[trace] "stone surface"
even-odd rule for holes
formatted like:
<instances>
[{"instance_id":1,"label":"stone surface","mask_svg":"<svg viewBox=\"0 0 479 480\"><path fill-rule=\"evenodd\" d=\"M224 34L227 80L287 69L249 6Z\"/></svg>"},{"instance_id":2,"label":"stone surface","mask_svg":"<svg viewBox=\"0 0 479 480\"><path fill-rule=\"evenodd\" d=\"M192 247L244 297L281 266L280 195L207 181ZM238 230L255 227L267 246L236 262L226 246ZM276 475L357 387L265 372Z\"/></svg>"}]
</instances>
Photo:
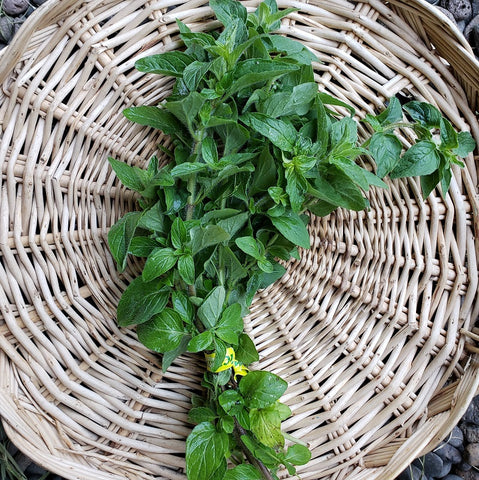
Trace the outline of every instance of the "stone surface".
<instances>
[{"instance_id":1,"label":"stone surface","mask_svg":"<svg viewBox=\"0 0 479 480\"><path fill-rule=\"evenodd\" d=\"M433 451L440 457L445 461L455 464L462 462L462 454L457 448L452 445L448 443L443 443Z\"/></svg>"},{"instance_id":2,"label":"stone surface","mask_svg":"<svg viewBox=\"0 0 479 480\"><path fill-rule=\"evenodd\" d=\"M422 469L413 464L412 464L398 476L396 480L424 480Z\"/></svg>"},{"instance_id":3,"label":"stone surface","mask_svg":"<svg viewBox=\"0 0 479 480\"><path fill-rule=\"evenodd\" d=\"M12 19L8 17L4 16L0 17L0 41L3 43L9 43L14 34L14 23Z\"/></svg>"},{"instance_id":4,"label":"stone surface","mask_svg":"<svg viewBox=\"0 0 479 480\"><path fill-rule=\"evenodd\" d=\"M425 456L418 459L414 460L413 464L422 470L423 469L426 476L438 477L442 471L444 462L440 456L433 452L429 452Z\"/></svg>"},{"instance_id":5,"label":"stone surface","mask_svg":"<svg viewBox=\"0 0 479 480\"><path fill-rule=\"evenodd\" d=\"M469 0L449 0L446 5L447 10L452 14L457 21L470 19L472 16L472 6Z\"/></svg>"},{"instance_id":6,"label":"stone surface","mask_svg":"<svg viewBox=\"0 0 479 480\"><path fill-rule=\"evenodd\" d=\"M28 0L3 0L2 6L4 11L6 15L13 16L17 16L22 14L28 10L29 4Z\"/></svg>"},{"instance_id":7,"label":"stone surface","mask_svg":"<svg viewBox=\"0 0 479 480\"><path fill-rule=\"evenodd\" d=\"M463 448L464 436L463 432L459 426L455 426L448 437L446 438L446 442L454 447L459 448Z\"/></svg>"},{"instance_id":8,"label":"stone surface","mask_svg":"<svg viewBox=\"0 0 479 480\"><path fill-rule=\"evenodd\" d=\"M466 472L462 471L456 471L456 475L462 480L479 480L479 471L474 469L470 470Z\"/></svg>"},{"instance_id":9,"label":"stone surface","mask_svg":"<svg viewBox=\"0 0 479 480\"><path fill-rule=\"evenodd\" d=\"M448 461L444 461L442 470L436 478L442 479L443 478L450 473L452 468L452 464Z\"/></svg>"},{"instance_id":10,"label":"stone surface","mask_svg":"<svg viewBox=\"0 0 479 480\"><path fill-rule=\"evenodd\" d=\"M479 465L479 443L471 443L469 444L468 444L465 450L465 461L470 465L473 467L478 467Z\"/></svg>"},{"instance_id":11,"label":"stone surface","mask_svg":"<svg viewBox=\"0 0 479 480\"><path fill-rule=\"evenodd\" d=\"M479 426L470 424L471 425L468 425L464 426L464 435L466 439L467 442L472 443L478 443L479 441Z\"/></svg>"}]
</instances>

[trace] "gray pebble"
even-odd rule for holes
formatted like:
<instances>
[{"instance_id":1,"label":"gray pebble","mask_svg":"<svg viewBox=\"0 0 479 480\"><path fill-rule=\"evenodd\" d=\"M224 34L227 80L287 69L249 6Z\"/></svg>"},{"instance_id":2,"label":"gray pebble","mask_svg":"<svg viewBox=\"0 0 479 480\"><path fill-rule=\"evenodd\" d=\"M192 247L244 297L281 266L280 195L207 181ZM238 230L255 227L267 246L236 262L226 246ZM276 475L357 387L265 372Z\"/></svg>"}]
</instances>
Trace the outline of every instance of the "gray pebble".
<instances>
[{"instance_id":1,"label":"gray pebble","mask_svg":"<svg viewBox=\"0 0 479 480\"><path fill-rule=\"evenodd\" d=\"M469 405L463 418L463 421L467 423L479 424L479 401L478 396L476 396Z\"/></svg>"},{"instance_id":2,"label":"gray pebble","mask_svg":"<svg viewBox=\"0 0 479 480\"><path fill-rule=\"evenodd\" d=\"M466 446L465 453L465 461L473 467L475 467L479 466L479 443L471 443Z\"/></svg>"},{"instance_id":3,"label":"gray pebble","mask_svg":"<svg viewBox=\"0 0 479 480\"><path fill-rule=\"evenodd\" d=\"M462 460L462 456L460 451L449 443L443 443L433 451L444 461L454 464L460 463Z\"/></svg>"},{"instance_id":4,"label":"gray pebble","mask_svg":"<svg viewBox=\"0 0 479 480\"><path fill-rule=\"evenodd\" d=\"M12 38L14 34L14 23L12 19L8 17L4 16L3 16L1 17L0 18L0 41L2 41L2 43L6 43L8 44Z\"/></svg>"},{"instance_id":5,"label":"gray pebble","mask_svg":"<svg viewBox=\"0 0 479 480\"><path fill-rule=\"evenodd\" d=\"M469 0L449 0L446 7L456 20L457 21L470 19L472 15L472 6Z\"/></svg>"},{"instance_id":6,"label":"gray pebble","mask_svg":"<svg viewBox=\"0 0 479 480\"><path fill-rule=\"evenodd\" d=\"M479 15L479 0L472 0L472 4L473 16Z\"/></svg>"},{"instance_id":7,"label":"gray pebble","mask_svg":"<svg viewBox=\"0 0 479 480\"><path fill-rule=\"evenodd\" d=\"M431 452L426 454L423 458L416 459L413 463L418 467L423 468L424 472L427 476L438 477L441 472L443 468L443 459L433 452Z\"/></svg>"},{"instance_id":8,"label":"gray pebble","mask_svg":"<svg viewBox=\"0 0 479 480\"><path fill-rule=\"evenodd\" d=\"M413 464L412 464L399 475L396 480L424 480L422 469Z\"/></svg>"},{"instance_id":9,"label":"gray pebble","mask_svg":"<svg viewBox=\"0 0 479 480\"><path fill-rule=\"evenodd\" d=\"M476 469L472 469L466 472L462 471L457 471L456 473L458 477L462 480L479 480L479 471L475 470Z\"/></svg>"},{"instance_id":10,"label":"gray pebble","mask_svg":"<svg viewBox=\"0 0 479 480\"><path fill-rule=\"evenodd\" d=\"M39 6L46 2L48 0L31 0L32 4L36 6Z\"/></svg>"},{"instance_id":11,"label":"gray pebble","mask_svg":"<svg viewBox=\"0 0 479 480\"><path fill-rule=\"evenodd\" d=\"M469 471L472 467L472 466L468 464L468 463L464 461L457 465L457 467L458 469L464 472L465 472Z\"/></svg>"},{"instance_id":12,"label":"gray pebble","mask_svg":"<svg viewBox=\"0 0 479 480\"><path fill-rule=\"evenodd\" d=\"M447 475L451 472L452 466L451 462L447 461L444 461L442 470L441 471L438 476L436 477L441 479Z\"/></svg>"},{"instance_id":13,"label":"gray pebble","mask_svg":"<svg viewBox=\"0 0 479 480\"><path fill-rule=\"evenodd\" d=\"M464 31L464 35L470 42L471 33L479 27L479 15L476 15L467 26Z\"/></svg>"},{"instance_id":14,"label":"gray pebble","mask_svg":"<svg viewBox=\"0 0 479 480\"><path fill-rule=\"evenodd\" d=\"M16 16L20 15L25 12L29 8L29 4L28 0L3 0L2 7L3 5L3 11L8 15L12 16Z\"/></svg>"},{"instance_id":15,"label":"gray pebble","mask_svg":"<svg viewBox=\"0 0 479 480\"><path fill-rule=\"evenodd\" d=\"M465 437L468 443L478 443L479 441L479 426L473 425L468 425L464 427L464 431Z\"/></svg>"},{"instance_id":16,"label":"gray pebble","mask_svg":"<svg viewBox=\"0 0 479 480\"><path fill-rule=\"evenodd\" d=\"M450 445L457 448L463 447L464 437L463 431L457 426L455 426L445 441Z\"/></svg>"}]
</instances>

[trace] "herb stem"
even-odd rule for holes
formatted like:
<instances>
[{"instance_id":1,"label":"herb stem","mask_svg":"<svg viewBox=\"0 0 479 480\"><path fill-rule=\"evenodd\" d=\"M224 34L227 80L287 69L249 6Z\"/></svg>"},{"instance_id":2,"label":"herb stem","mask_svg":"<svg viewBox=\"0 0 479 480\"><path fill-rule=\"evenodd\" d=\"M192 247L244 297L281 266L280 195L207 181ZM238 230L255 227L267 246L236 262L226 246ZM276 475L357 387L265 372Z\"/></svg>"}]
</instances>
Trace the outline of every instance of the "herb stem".
<instances>
[{"instance_id":1,"label":"herb stem","mask_svg":"<svg viewBox=\"0 0 479 480\"><path fill-rule=\"evenodd\" d=\"M274 480L271 473L268 469L259 459L255 458L252 454L247 448L241 439L241 435L245 435L248 433L239 424L236 418L234 419L235 425L234 432L237 442L240 446L248 461L261 472L262 475L265 480Z\"/></svg>"}]
</instances>

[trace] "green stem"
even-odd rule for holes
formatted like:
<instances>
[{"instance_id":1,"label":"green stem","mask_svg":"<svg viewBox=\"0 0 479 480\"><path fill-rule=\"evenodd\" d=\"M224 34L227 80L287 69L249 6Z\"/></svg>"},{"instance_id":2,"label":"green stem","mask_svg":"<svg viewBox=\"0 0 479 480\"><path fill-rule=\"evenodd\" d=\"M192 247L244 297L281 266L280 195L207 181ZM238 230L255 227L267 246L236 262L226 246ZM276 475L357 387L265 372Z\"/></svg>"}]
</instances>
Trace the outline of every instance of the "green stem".
<instances>
[{"instance_id":1,"label":"green stem","mask_svg":"<svg viewBox=\"0 0 479 480\"><path fill-rule=\"evenodd\" d=\"M243 452L249 463L259 470L265 480L274 480L268 468L259 460L253 456L253 455L244 444L242 440L241 441L241 436L247 434L246 430L244 430L235 418L235 422L234 435L238 444L241 448Z\"/></svg>"}]
</instances>

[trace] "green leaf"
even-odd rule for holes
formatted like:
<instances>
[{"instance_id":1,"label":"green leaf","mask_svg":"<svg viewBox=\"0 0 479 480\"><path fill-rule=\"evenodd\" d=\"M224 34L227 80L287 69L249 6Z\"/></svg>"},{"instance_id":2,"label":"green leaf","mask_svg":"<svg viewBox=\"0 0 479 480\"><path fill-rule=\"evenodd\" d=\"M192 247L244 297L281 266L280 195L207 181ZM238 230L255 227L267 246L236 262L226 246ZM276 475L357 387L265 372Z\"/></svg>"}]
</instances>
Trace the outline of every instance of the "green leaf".
<instances>
[{"instance_id":1,"label":"green leaf","mask_svg":"<svg viewBox=\"0 0 479 480\"><path fill-rule=\"evenodd\" d=\"M213 338L214 338L213 334L210 330L206 330L198 335L194 336L189 342L187 347L189 352L195 353L209 349L213 342Z\"/></svg>"},{"instance_id":2,"label":"green leaf","mask_svg":"<svg viewBox=\"0 0 479 480\"><path fill-rule=\"evenodd\" d=\"M190 230L191 242L191 247L192 251L197 253L203 249L226 241L230 239L230 235L222 228L216 225L207 225L206 227L202 227L198 226Z\"/></svg>"},{"instance_id":3,"label":"green leaf","mask_svg":"<svg viewBox=\"0 0 479 480\"><path fill-rule=\"evenodd\" d=\"M206 328L211 329L215 327L223 311L223 307L226 296L226 292L224 286L217 286L207 296L197 311L197 316Z\"/></svg>"},{"instance_id":4,"label":"green leaf","mask_svg":"<svg viewBox=\"0 0 479 480\"><path fill-rule=\"evenodd\" d=\"M401 105L399 101L396 97L392 97L389 101L389 103L386 109L374 118L380 123L381 126L385 126L393 124L402 121L403 117L402 109Z\"/></svg>"},{"instance_id":5,"label":"green leaf","mask_svg":"<svg viewBox=\"0 0 479 480\"><path fill-rule=\"evenodd\" d=\"M215 328L215 334L224 341L230 344L237 345L238 343L238 335L242 332L244 325L241 313L241 307L237 302L227 307L223 312L220 319L219 319Z\"/></svg>"},{"instance_id":6,"label":"green leaf","mask_svg":"<svg viewBox=\"0 0 479 480\"><path fill-rule=\"evenodd\" d=\"M269 217L274 226L284 237L295 245L299 246L306 249L310 249L310 237L307 228L299 215L290 210L286 210L284 215L277 217Z\"/></svg>"},{"instance_id":7,"label":"green leaf","mask_svg":"<svg viewBox=\"0 0 479 480\"><path fill-rule=\"evenodd\" d=\"M414 120L424 127L428 129L439 128L442 116L439 110L431 104L424 102L415 101L411 101L404 105L403 108L410 116Z\"/></svg>"},{"instance_id":8,"label":"green leaf","mask_svg":"<svg viewBox=\"0 0 479 480\"><path fill-rule=\"evenodd\" d=\"M183 72L183 80L185 84L190 91L195 91L198 87L201 81L211 66L211 62L202 62L195 60L186 67Z\"/></svg>"},{"instance_id":9,"label":"green leaf","mask_svg":"<svg viewBox=\"0 0 479 480\"><path fill-rule=\"evenodd\" d=\"M446 149L452 149L457 148L459 144L458 141L458 135L454 128L449 121L445 118L441 116L440 125L440 136L441 144L440 146L441 150Z\"/></svg>"},{"instance_id":10,"label":"green leaf","mask_svg":"<svg viewBox=\"0 0 479 480\"><path fill-rule=\"evenodd\" d=\"M399 162L402 149L402 145L398 138L395 135L378 132L373 134L370 141L369 148L371 154L377 165L377 176L382 178L394 169Z\"/></svg>"},{"instance_id":11,"label":"green leaf","mask_svg":"<svg viewBox=\"0 0 479 480\"><path fill-rule=\"evenodd\" d=\"M248 464L240 464L233 468L228 470L225 474L223 480L262 480L263 478L262 474L254 467Z\"/></svg>"},{"instance_id":12,"label":"green leaf","mask_svg":"<svg viewBox=\"0 0 479 480\"><path fill-rule=\"evenodd\" d=\"M249 365L252 363L259 361L259 355L257 351L254 343L251 339L246 333L242 333L239 337L238 347L236 347L235 352L235 357L237 360L245 365Z\"/></svg>"},{"instance_id":13,"label":"green leaf","mask_svg":"<svg viewBox=\"0 0 479 480\"><path fill-rule=\"evenodd\" d=\"M235 390L226 390L218 396L218 401L219 403L226 413L233 416L237 415L244 407L244 401L241 395Z\"/></svg>"},{"instance_id":14,"label":"green leaf","mask_svg":"<svg viewBox=\"0 0 479 480\"><path fill-rule=\"evenodd\" d=\"M235 0L210 0L209 4L213 10L217 19L225 26L232 24L236 24L237 21L245 23L247 18L247 11L245 7L239 2Z\"/></svg>"},{"instance_id":15,"label":"green leaf","mask_svg":"<svg viewBox=\"0 0 479 480\"><path fill-rule=\"evenodd\" d=\"M194 308L192 304L189 300L188 295L184 292L180 290L173 290L171 299L173 307L180 315L185 323L191 324L193 320L194 314Z\"/></svg>"},{"instance_id":16,"label":"green leaf","mask_svg":"<svg viewBox=\"0 0 479 480\"><path fill-rule=\"evenodd\" d=\"M251 430L258 440L263 444L272 448L284 447L284 437L281 431L281 421L279 413L273 404L265 408L251 408L249 413Z\"/></svg>"},{"instance_id":17,"label":"green leaf","mask_svg":"<svg viewBox=\"0 0 479 480\"><path fill-rule=\"evenodd\" d=\"M149 126L162 131L166 134L170 135L173 134L177 134L184 131L182 124L170 113L162 108L154 106L138 106L136 107L131 107L123 110L123 113L126 118L141 125Z\"/></svg>"},{"instance_id":18,"label":"green leaf","mask_svg":"<svg viewBox=\"0 0 479 480\"><path fill-rule=\"evenodd\" d=\"M168 111L172 113L175 117L179 119L182 124L187 125L190 132L193 133L194 129L193 126L193 122L196 116L207 99L198 92L194 91L180 100L171 101L167 101L164 106Z\"/></svg>"},{"instance_id":19,"label":"green leaf","mask_svg":"<svg viewBox=\"0 0 479 480\"><path fill-rule=\"evenodd\" d=\"M389 174L391 178L409 177L427 175L432 173L439 168L440 160L440 156L435 143L431 141L423 140L413 145L405 152L400 161L393 171Z\"/></svg>"},{"instance_id":20,"label":"green leaf","mask_svg":"<svg viewBox=\"0 0 479 480\"><path fill-rule=\"evenodd\" d=\"M195 267L194 263L193 256L189 254L185 254L178 258L178 271L181 277L185 282L187 284L192 286L195 282Z\"/></svg>"},{"instance_id":21,"label":"green leaf","mask_svg":"<svg viewBox=\"0 0 479 480\"><path fill-rule=\"evenodd\" d=\"M182 340L188 333L185 329L181 316L171 308L166 308L149 320L137 326L137 334L140 341L151 350L161 353L167 352L176 349L180 344Z\"/></svg>"},{"instance_id":22,"label":"green leaf","mask_svg":"<svg viewBox=\"0 0 479 480\"><path fill-rule=\"evenodd\" d=\"M145 229L161 233L165 233L164 226L164 214L162 210L162 206L160 201L154 205L144 212L140 219L138 226Z\"/></svg>"},{"instance_id":23,"label":"green leaf","mask_svg":"<svg viewBox=\"0 0 479 480\"><path fill-rule=\"evenodd\" d=\"M248 255L258 260L262 255L259 249L257 241L251 236L245 236L247 237L242 237L235 239L235 242L238 247L239 248Z\"/></svg>"},{"instance_id":24,"label":"green leaf","mask_svg":"<svg viewBox=\"0 0 479 480\"><path fill-rule=\"evenodd\" d=\"M187 351L187 346L190 339L190 335L185 335L181 340L180 344L173 350L164 353L162 359L161 363L163 372L166 372L173 362L178 357Z\"/></svg>"},{"instance_id":25,"label":"green leaf","mask_svg":"<svg viewBox=\"0 0 479 480\"><path fill-rule=\"evenodd\" d=\"M322 170L315 179L316 190L310 190L310 193L320 199L337 206L352 210L362 210L367 206L367 202L359 189L351 179L336 166L331 165L326 172Z\"/></svg>"},{"instance_id":26,"label":"green leaf","mask_svg":"<svg viewBox=\"0 0 479 480\"><path fill-rule=\"evenodd\" d=\"M171 228L171 242L174 248L178 249L182 247L187 241L187 232L185 224L181 217L176 217L173 222Z\"/></svg>"},{"instance_id":27,"label":"green leaf","mask_svg":"<svg viewBox=\"0 0 479 480\"><path fill-rule=\"evenodd\" d=\"M292 152L296 142L297 136L297 132L293 125L282 120L272 118L260 113L246 113L240 117L244 123L271 141L276 146L282 150L288 152Z\"/></svg>"},{"instance_id":28,"label":"green leaf","mask_svg":"<svg viewBox=\"0 0 479 480\"><path fill-rule=\"evenodd\" d=\"M189 176L205 170L207 167L207 165L202 163L196 162L185 162L174 167L170 172L173 177L178 177L184 179L189 177Z\"/></svg>"},{"instance_id":29,"label":"green leaf","mask_svg":"<svg viewBox=\"0 0 479 480\"><path fill-rule=\"evenodd\" d=\"M424 199L426 199L434 189L440 181L440 175L438 170L430 174L421 176L420 179L422 194Z\"/></svg>"},{"instance_id":30,"label":"green leaf","mask_svg":"<svg viewBox=\"0 0 479 480\"><path fill-rule=\"evenodd\" d=\"M219 220L216 224L232 237L244 226L250 216L247 212L243 212L225 219Z\"/></svg>"},{"instance_id":31,"label":"green leaf","mask_svg":"<svg viewBox=\"0 0 479 480\"><path fill-rule=\"evenodd\" d=\"M285 460L294 465L305 465L310 461L311 457L311 451L306 447L302 445L298 444L293 445L289 446L285 455Z\"/></svg>"},{"instance_id":32,"label":"green leaf","mask_svg":"<svg viewBox=\"0 0 479 480\"><path fill-rule=\"evenodd\" d=\"M182 77L185 69L193 60L193 58L183 52L177 51L172 51L159 54L153 55L140 59L135 62L135 68L140 71L143 72L167 75L177 77Z\"/></svg>"},{"instance_id":33,"label":"green leaf","mask_svg":"<svg viewBox=\"0 0 479 480\"><path fill-rule=\"evenodd\" d=\"M134 255L138 257L148 257L154 249L159 246L158 242L153 238L142 236L137 236L132 238L128 251L128 253Z\"/></svg>"},{"instance_id":34,"label":"green leaf","mask_svg":"<svg viewBox=\"0 0 479 480\"><path fill-rule=\"evenodd\" d=\"M117 177L119 178L123 185L132 190L139 192L143 190L145 186L144 182L147 176L147 172L135 166L131 166L123 162L117 160L109 156L108 160Z\"/></svg>"},{"instance_id":35,"label":"green leaf","mask_svg":"<svg viewBox=\"0 0 479 480\"><path fill-rule=\"evenodd\" d=\"M322 103L326 105L333 105L342 107L346 109L350 112L351 116L355 116L355 109L351 106L340 100L324 92L320 92L319 91L318 96Z\"/></svg>"},{"instance_id":36,"label":"green leaf","mask_svg":"<svg viewBox=\"0 0 479 480\"><path fill-rule=\"evenodd\" d=\"M279 35L272 35L265 38L265 42L271 52L283 53L297 62L309 66L313 62L317 62L318 58L301 43L290 38Z\"/></svg>"},{"instance_id":37,"label":"green leaf","mask_svg":"<svg viewBox=\"0 0 479 480\"><path fill-rule=\"evenodd\" d=\"M471 152L475 149L476 145L475 141L469 132L464 131L458 133L458 147L453 149L453 153L461 157L465 157Z\"/></svg>"},{"instance_id":38,"label":"green leaf","mask_svg":"<svg viewBox=\"0 0 479 480\"><path fill-rule=\"evenodd\" d=\"M209 422L202 422L194 428L188 437L186 443L186 469L188 480L212 480L217 470L221 469L225 462L225 458L229 450L229 446L228 435L224 432L218 432L214 426Z\"/></svg>"},{"instance_id":39,"label":"green leaf","mask_svg":"<svg viewBox=\"0 0 479 480\"><path fill-rule=\"evenodd\" d=\"M265 408L277 401L285 393L288 383L278 376L270 372L257 370L258 371L252 371L242 378L239 385L240 392L245 400L246 405L250 408Z\"/></svg>"},{"instance_id":40,"label":"green leaf","mask_svg":"<svg viewBox=\"0 0 479 480\"><path fill-rule=\"evenodd\" d=\"M205 422L211 422L215 420L217 416L213 410L207 407L195 407L190 409L188 413L188 420L192 423L199 424Z\"/></svg>"},{"instance_id":41,"label":"green leaf","mask_svg":"<svg viewBox=\"0 0 479 480\"><path fill-rule=\"evenodd\" d=\"M218 153L216 143L212 137L205 137L202 142L201 147L201 153L204 160L208 165L213 166L218 163Z\"/></svg>"},{"instance_id":42,"label":"green leaf","mask_svg":"<svg viewBox=\"0 0 479 480\"><path fill-rule=\"evenodd\" d=\"M165 248L157 247L150 255L147 259L143 269L142 276L144 281L147 282L167 272L174 267L177 261L177 258L174 254L174 250L171 248Z\"/></svg>"},{"instance_id":43,"label":"green leaf","mask_svg":"<svg viewBox=\"0 0 479 480\"><path fill-rule=\"evenodd\" d=\"M278 77L299 69L297 65L277 60L253 59L248 59L238 63L233 71L234 81L228 89L226 95L231 96L246 88L250 87L258 83L272 80L276 77Z\"/></svg>"},{"instance_id":44,"label":"green leaf","mask_svg":"<svg viewBox=\"0 0 479 480\"><path fill-rule=\"evenodd\" d=\"M126 268L127 262L127 257L136 229L141 218L141 212L128 212L115 223L110 229L108 233L108 242L111 253L116 262L120 272Z\"/></svg>"},{"instance_id":45,"label":"green leaf","mask_svg":"<svg viewBox=\"0 0 479 480\"><path fill-rule=\"evenodd\" d=\"M145 282L141 276L133 280L125 290L119 302L117 309L117 319L120 326L126 326L134 324L140 324L150 319L150 318L164 309L168 301L170 293L168 288L164 287L161 281Z\"/></svg>"}]
</instances>

